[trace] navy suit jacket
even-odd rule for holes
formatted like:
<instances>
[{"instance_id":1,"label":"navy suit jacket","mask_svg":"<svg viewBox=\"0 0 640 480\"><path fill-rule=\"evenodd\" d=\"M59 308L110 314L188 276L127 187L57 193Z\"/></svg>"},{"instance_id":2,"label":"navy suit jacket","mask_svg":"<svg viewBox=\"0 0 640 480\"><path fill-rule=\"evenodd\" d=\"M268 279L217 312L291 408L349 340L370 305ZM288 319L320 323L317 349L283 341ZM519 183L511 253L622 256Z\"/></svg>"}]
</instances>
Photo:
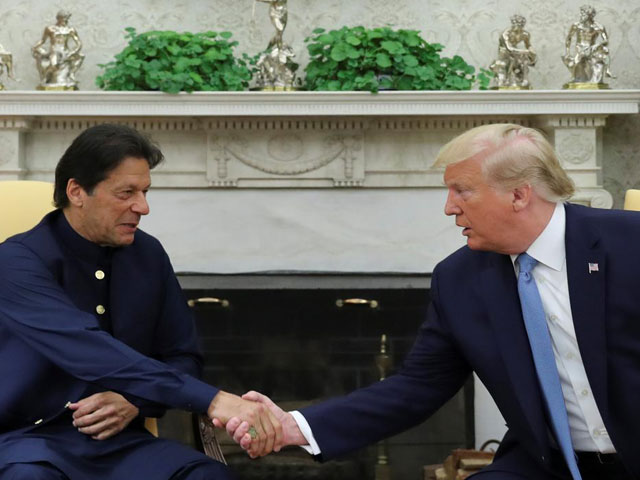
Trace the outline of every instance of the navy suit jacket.
<instances>
[{"instance_id":1,"label":"navy suit jacket","mask_svg":"<svg viewBox=\"0 0 640 480\"><path fill-rule=\"evenodd\" d=\"M432 279L432 302L415 344L397 375L342 398L331 400L302 410L320 446L323 458L329 458L377 441L422 422L459 390L472 371L476 373L488 389L507 422L508 432L498 451L494 468L519 471L534 478L546 478L553 475L566 476L566 469L555 464L540 391L521 312L514 269L509 256L471 250L464 246L435 267ZM640 429L640 241L640 213L602 210L567 204L565 244L570 301L578 344L595 400L612 441L628 470L640 479L640 443L637 439ZM598 263L598 272L589 272L588 263Z\"/></svg>"},{"instance_id":2,"label":"navy suit jacket","mask_svg":"<svg viewBox=\"0 0 640 480\"><path fill-rule=\"evenodd\" d=\"M137 231L133 244L120 248L103 248L84 239L73 231L60 211L54 211L46 216L34 229L11 238L0 245L0 396L0 460L15 461L16 451L23 457L30 447L34 457L23 461L32 461L43 453L35 446L17 448L13 454L8 446L25 434L43 427L68 413L64 405L98 391L111 390L120 392L141 409L141 415L158 415L168 406L204 413L218 390L193 378L200 374L201 360L197 350L194 323L166 253L157 240L141 231ZM109 442L115 446L124 437L120 433ZM99 279L94 272L99 269L105 272L105 278ZM107 308L102 315L96 311L97 305ZM95 442L97 449L105 447L105 443Z\"/></svg>"}]
</instances>

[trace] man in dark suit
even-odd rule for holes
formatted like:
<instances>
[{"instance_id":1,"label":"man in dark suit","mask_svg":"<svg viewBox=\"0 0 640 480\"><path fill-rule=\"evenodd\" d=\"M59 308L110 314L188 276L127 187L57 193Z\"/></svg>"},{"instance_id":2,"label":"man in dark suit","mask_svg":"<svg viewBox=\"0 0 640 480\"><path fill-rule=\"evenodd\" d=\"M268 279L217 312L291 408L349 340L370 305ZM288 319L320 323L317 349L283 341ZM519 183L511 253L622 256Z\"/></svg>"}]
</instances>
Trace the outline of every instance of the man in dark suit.
<instances>
[{"instance_id":1,"label":"man in dark suit","mask_svg":"<svg viewBox=\"0 0 640 480\"><path fill-rule=\"evenodd\" d=\"M68 148L56 168L54 199L57 208L31 230L8 239L0 249L0 479L97 480L148 479L224 480L230 477L225 467L202 454L171 441L155 438L143 428L143 416L160 416L168 406L204 413L225 421L235 414L252 424L252 435L270 451L278 440L281 431L277 421L267 409L198 381L203 363L197 349L194 322L165 251L157 240L137 228L142 216L149 213L146 194L150 186L150 172L163 158L159 149L133 129L119 125L99 125L83 131Z\"/></svg>"},{"instance_id":2,"label":"man in dark suit","mask_svg":"<svg viewBox=\"0 0 640 480\"><path fill-rule=\"evenodd\" d=\"M480 479L640 479L640 444L635 437L640 431L640 297L635 290L640 263L637 247L640 237L640 215L634 212L608 211L564 203L574 192L573 184L562 169L551 146L537 131L514 124L479 126L454 139L442 149L435 164L446 167L444 178L448 191L445 213L454 217L468 243L436 266L431 280L432 302L415 344L398 373L382 382L296 412L285 413L260 393L250 392L243 397L269 406L283 424L284 444L304 445L309 452L328 459L375 442L422 422L459 390L472 371L476 373L491 393L509 427L492 465L472 477ZM231 418L225 427L252 457L260 454L251 442L246 422Z\"/></svg>"}]
</instances>

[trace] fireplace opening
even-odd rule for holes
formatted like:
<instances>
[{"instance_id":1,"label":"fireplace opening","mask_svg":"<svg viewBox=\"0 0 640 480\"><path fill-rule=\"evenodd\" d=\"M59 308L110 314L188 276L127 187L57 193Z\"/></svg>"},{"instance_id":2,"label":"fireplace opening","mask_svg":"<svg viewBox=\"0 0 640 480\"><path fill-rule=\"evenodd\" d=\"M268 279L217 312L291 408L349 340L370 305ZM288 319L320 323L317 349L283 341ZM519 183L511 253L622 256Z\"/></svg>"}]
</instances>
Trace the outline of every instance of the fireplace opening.
<instances>
[{"instance_id":1,"label":"fireplace opening","mask_svg":"<svg viewBox=\"0 0 640 480\"><path fill-rule=\"evenodd\" d=\"M269 288L263 284L260 288L185 288L185 294L193 302L200 341L205 357L204 380L225 390L238 394L251 390L261 391L287 410L297 409L314 402L344 394L377 381L395 371L413 344L419 326L424 320L429 299L429 289L422 284L417 288L360 288L356 286L335 288ZM369 447L334 461L319 463L297 446L253 461L222 432L218 436L230 467L239 480L270 479L374 480L392 478L406 480L423 479L423 465L439 463L455 448L472 448L474 442L473 419L473 383L469 382L463 389L429 420L380 444ZM159 424L161 436L173 438L188 444L194 444L188 415L171 411Z\"/></svg>"}]
</instances>

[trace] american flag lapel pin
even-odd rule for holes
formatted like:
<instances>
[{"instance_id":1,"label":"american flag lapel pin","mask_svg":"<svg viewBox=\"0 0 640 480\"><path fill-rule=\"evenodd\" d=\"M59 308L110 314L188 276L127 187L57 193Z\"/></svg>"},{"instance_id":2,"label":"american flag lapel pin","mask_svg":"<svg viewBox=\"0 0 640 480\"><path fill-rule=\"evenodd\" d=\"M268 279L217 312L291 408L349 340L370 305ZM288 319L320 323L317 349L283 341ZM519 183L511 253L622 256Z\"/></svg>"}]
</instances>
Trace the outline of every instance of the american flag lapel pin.
<instances>
[{"instance_id":1,"label":"american flag lapel pin","mask_svg":"<svg viewBox=\"0 0 640 480\"><path fill-rule=\"evenodd\" d=\"M594 272L598 272L599 270L599 268L598 263L588 263L588 270L589 274L590 274Z\"/></svg>"}]
</instances>

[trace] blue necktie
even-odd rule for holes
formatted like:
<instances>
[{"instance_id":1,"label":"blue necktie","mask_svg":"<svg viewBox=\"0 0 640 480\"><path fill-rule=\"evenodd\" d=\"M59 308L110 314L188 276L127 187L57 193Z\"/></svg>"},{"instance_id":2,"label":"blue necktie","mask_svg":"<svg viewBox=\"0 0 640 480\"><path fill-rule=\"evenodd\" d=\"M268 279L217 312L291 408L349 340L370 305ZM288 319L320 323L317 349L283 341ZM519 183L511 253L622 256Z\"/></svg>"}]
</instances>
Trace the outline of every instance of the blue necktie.
<instances>
[{"instance_id":1,"label":"blue necktie","mask_svg":"<svg viewBox=\"0 0 640 480\"><path fill-rule=\"evenodd\" d=\"M537 261L526 253L521 253L516 260L519 266L518 287L524 321L532 352L538 378L556 439L569 468L574 480L582 480L577 464L571 440L569 425L565 404L545 315L539 292L531 272Z\"/></svg>"}]
</instances>

